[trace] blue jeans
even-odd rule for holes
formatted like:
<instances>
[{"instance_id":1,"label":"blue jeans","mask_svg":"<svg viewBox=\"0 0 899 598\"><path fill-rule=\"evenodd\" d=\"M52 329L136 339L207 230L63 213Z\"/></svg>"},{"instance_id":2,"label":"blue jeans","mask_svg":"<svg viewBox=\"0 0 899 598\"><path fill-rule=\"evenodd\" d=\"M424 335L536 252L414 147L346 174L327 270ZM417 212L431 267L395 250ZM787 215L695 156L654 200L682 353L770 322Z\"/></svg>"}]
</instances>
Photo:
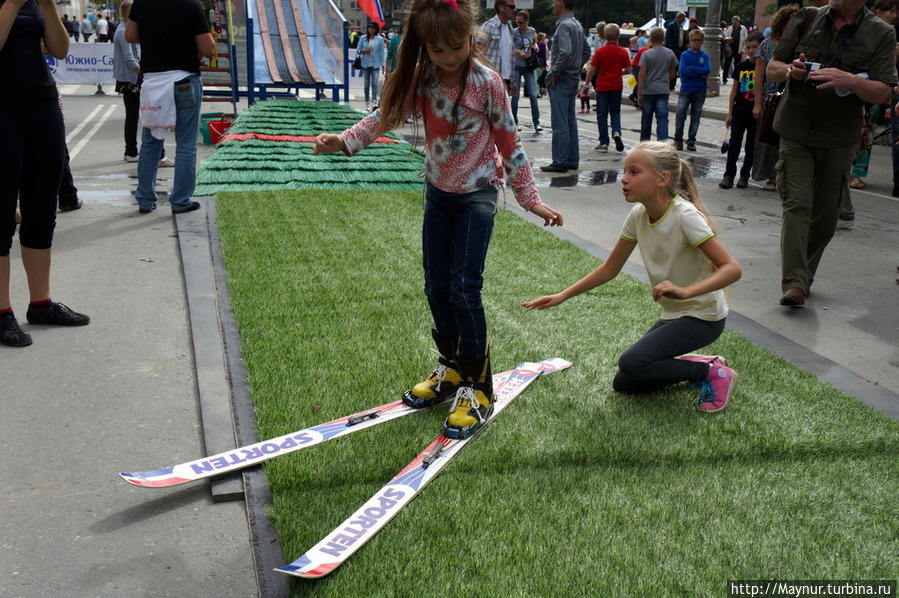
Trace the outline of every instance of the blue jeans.
<instances>
[{"instance_id":1,"label":"blue jeans","mask_svg":"<svg viewBox=\"0 0 899 598\"><path fill-rule=\"evenodd\" d=\"M525 92L530 101L532 120L535 126L540 125L540 116L537 98L536 79L534 71L530 71L523 67L516 67L514 71L512 83L515 89L511 99L511 106L514 119L516 124L518 124L518 117L517 113L520 94L520 84L523 77L524 85Z\"/></svg>"},{"instance_id":2,"label":"blue jeans","mask_svg":"<svg viewBox=\"0 0 899 598\"><path fill-rule=\"evenodd\" d=\"M474 359L485 357L487 350L487 328L481 293L486 255L493 228L497 202L497 190L492 186L467 194L446 193L427 182L422 236L425 285L424 289L438 335L460 337L459 358Z\"/></svg>"},{"instance_id":3,"label":"blue jeans","mask_svg":"<svg viewBox=\"0 0 899 598\"><path fill-rule=\"evenodd\" d=\"M702 111L706 97L706 89L700 90L686 91L681 91L679 96L676 115L676 125L674 138L676 142L683 142L683 132L688 110L690 111L690 122L688 134L688 145L695 145Z\"/></svg>"},{"instance_id":4,"label":"blue jeans","mask_svg":"<svg viewBox=\"0 0 899 598\"><path fill-rule=\"evenodd\" d=\"M571 80L555 80L555 86L550 85L548 89L551 111L552 139L552 160L553 164L574 168L579 167L579 150L577 124L575 109L575 103L578 81L571 78Z\"/></svg>"},{"instance_id":5,"label":"blue jeans","mask_svg":"<svg viewBox=\"0 0 899 598\"><path fill-rule=\"evenodd\" d=\"M379 75L380 69L379 67L362 67L363 78L364 96L366 104L370 101L376 103L378 102L380 87Z\"/></svg>"},{"instance_id":6,"label":"blue jeans","mask_svg":"<svg viewBox=\"0 0 899 598\"><path fill-rule=\"evenodd\" d=\"M202 86L199 75L193 75L175 84L176 126L175 132L176 144L174 183L169 199L172 211L182 210L190 206L196 182L197 139L202 99ZM151 209L157 201L156 189L156 177L164 140L156 139L148 128L143 128L138 163L138 186L135 194L140 208Z\"/></svg>"},{"instance_id":7,"label":"blue jeans","mask_svg":"<svg viewBox=\"0 0 899 598\"><path fill-rule=\"evenodd\" d=\"M643 94L643 103L640 140L643 141L649 140L651 136L653 115L655 115L657 123L657 141L664 141L668 139L668 104L669 94L653 94L647 95Z\"/></svg>"},{"instance_id":8,"label":"blue jeans","mask_svg":"<svg viewBox=\"0 0 899 598\"><path fill-rule=\"evenodd\" d=\"M609 145L608 121L611 116L611 127L613 136L621 133L621 123L620 114L621 108L622 90L615 91L596 91L597 117L599 136L599 141L601 145Z\"/></svg>"}]
</instances>

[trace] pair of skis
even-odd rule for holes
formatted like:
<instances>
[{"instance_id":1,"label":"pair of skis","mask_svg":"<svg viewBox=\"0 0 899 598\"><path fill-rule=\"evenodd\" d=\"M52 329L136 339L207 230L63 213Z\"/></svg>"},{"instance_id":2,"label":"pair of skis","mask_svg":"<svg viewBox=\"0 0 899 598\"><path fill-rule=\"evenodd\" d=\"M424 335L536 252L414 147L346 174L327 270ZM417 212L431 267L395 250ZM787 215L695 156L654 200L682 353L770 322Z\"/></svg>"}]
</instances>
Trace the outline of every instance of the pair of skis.
<instances>
[{"instance_id":1,"label":"pair of skis","mask_svg":"<svg viewBox=\"0 0 899 598\"><path fill-rule=\"evenodd\" d=\"M336 569L381 529L425 487L473 437L456 440L440 434L435 440L357 511L306 553L293 562L274 571L305 578L316 578L324 576ZM245 468L278 456L313 446L421 410L409 408L401 400L387 404L296 432L208 457L165 468L135 473L120 473L121 477L130 483L145 487L169 487ZM540 375L568 368L572 364L557 357L537 363L523 363L513 370L494 375L494 408L486 426Z\"/></svg>"}]
</instances>

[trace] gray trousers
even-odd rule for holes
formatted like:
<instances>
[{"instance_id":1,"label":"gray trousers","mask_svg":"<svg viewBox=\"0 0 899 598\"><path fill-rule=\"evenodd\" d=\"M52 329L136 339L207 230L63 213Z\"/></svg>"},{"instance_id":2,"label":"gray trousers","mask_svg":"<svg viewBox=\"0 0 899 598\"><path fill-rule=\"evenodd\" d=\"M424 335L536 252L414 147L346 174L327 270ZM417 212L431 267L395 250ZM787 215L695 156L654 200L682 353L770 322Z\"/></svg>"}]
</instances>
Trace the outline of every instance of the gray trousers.
<instances>
[{"instance_id":1,"label":"gray trousers","mask_svg":"<svg viewBox=\"0 0 899 598\"><path fill-rule=\"evenodd\" d=\"M782 290L795 287L808 294L824 250L834 234L840 210L841 199L847 184L848 173L855 151L855 145L840 147L810 147L782 137L780 141L780 159L777 165L777 183L783 206L781 240Z\"/></svg>"}]
</instances>

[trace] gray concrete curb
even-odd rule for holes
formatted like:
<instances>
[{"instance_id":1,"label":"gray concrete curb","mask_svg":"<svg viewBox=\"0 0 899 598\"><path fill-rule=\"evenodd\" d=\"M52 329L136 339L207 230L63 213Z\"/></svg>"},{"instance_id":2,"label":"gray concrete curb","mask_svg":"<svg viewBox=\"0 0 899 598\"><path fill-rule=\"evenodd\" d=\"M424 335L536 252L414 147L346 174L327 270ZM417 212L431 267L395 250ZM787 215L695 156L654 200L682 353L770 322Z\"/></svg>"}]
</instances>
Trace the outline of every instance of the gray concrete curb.
<instances>
[{"instance_id":1,"label":"gray concrete curb","mask_svg":"<svg viewBox=\"0 0 899 598\"><path fill-rule=\"evenodd\" d=\"M231 306L225 267L217 225L217 205L213 196L204 203L207 221L207 229L216 284L223 345L227 364L238 444L244 446L258 441L256 416L242 355L238 325ZM243 470L247 512L259 595L264 598L287 598L291 595L289 577L274 572L274 568L282 566L285 562L282 549L272 522L266 515L266 510L272 503L272 493L266 475L259 466Z\"/></svg>"},{"instance_id":2,"label":"gray concrete curb","mask_svg":"<svg viewBox=\"0 0 899 598\"><path fill-rule=\"evenodd\" d=\"M227 377L215 278L213 272L207 218L204 209L175 216L182 261L196 371L201 417L206 455L212 455L236 448L231 402L231 394ZM213 502L244 499L244 488L239 474L231 474L210 479L210 484Z\"/></svg>"},{"instance_id":3,"label":"gray concrete curb","mask_svg":"<svg viewBox=\"0 0 899 598\"><path fill-rule=\"evenodd\" d=\"M202 198L203 209L176 217L196 359L201 411L207 455L214 454L257 442L257 422L243 362L237 323L231 307L218 229L215 197ZM284 564L284 557L272 523L266 515L266 508L272 504L271 491L266 476L260 467L254 467L220 478L212 478L213 500L245 500L257 587L262 598L286 598L290 596L289 578L275 573L273 569Z\"/></svg>"},{"instance_id":4,"label":"gray concrete curb","mask_svg":"<svg viewBox=\"0 0 899 598\"><path fill-rule=\"evenodd\" d=\"M740 313L731 310L727 319L727 327L752 342L782 357L795 366L812 373L841 391L860 400L864 404L892 419L899 419L899 395L870 381L865 379L848 369L812 351ZM568 242L601 260L606 260L611 252L562 228L546 228L549 232L558 238ZM642 268L628 261L621 271L643 282L648 282L648 277ZM529 222L542 226L542 220L514 205L510 210Z\"/></svg>"}]
</instances>

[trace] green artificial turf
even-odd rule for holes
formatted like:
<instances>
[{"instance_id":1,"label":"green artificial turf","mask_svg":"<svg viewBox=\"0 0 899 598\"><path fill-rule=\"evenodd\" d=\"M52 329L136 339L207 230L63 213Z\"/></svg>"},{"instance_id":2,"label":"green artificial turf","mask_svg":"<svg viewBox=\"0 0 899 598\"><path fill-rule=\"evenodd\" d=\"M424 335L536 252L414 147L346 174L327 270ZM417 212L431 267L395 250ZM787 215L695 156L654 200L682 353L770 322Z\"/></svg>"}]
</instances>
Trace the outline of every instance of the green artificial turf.
<instances>
[{"instance_id":1,"label":"green artificial turf","mask_svg":"<svg viewBox=\"0 0 899 598\"><path fill-rule=\"evenodd\" d=\"M523 362L558 356L574 362L572 369L539 379L373 540L327 579L293 582L295 596L654 596L725 596L728 579L895 579L897 575L897 516L899 424L729 331L706 351L725 355L740 377L730 407L720 414L701 414L694 409L695 391L686 385L639 398L617 394L611 388L617 356L650 326L659 313L646 285L625 276L547 312L526 311L518 303L564 287L598 265L594 258L513 215L499 211L486 271L484 295L496 372ZM220 195L218 213L230 287L262 439L284 434L395 399L433 367L429 315L422 291L420 245L421 193L310 191ZM446 412L441 407L274 460L265 465L275 498L272 512L287 563L302 554L359 507L436 436Z\"/></svg>"},{"instance_id":2,"label":"green artificial turf","mask_svg":"<svg viewBox=\"0 0 899 598\"><path fill-rule=\"evenodd\" d=\"M221 142L213 154L203 162L198 172L195 195L210 195L223 191L238 192L295 189L320 189L415 190L421 187L420 174L423 170L423 155L406 143L373 143L351 159L341 154L312 156L312 142L282 141L263 139L235 140ZM275 99L259 102L241 113L229 130L229 134L259 133L269 135L313 136L322 133L339 133L357 123L363 114L343 104ZM397 134L389 133L385 137L399 141Z\"/></svg>"}]
</instances>

